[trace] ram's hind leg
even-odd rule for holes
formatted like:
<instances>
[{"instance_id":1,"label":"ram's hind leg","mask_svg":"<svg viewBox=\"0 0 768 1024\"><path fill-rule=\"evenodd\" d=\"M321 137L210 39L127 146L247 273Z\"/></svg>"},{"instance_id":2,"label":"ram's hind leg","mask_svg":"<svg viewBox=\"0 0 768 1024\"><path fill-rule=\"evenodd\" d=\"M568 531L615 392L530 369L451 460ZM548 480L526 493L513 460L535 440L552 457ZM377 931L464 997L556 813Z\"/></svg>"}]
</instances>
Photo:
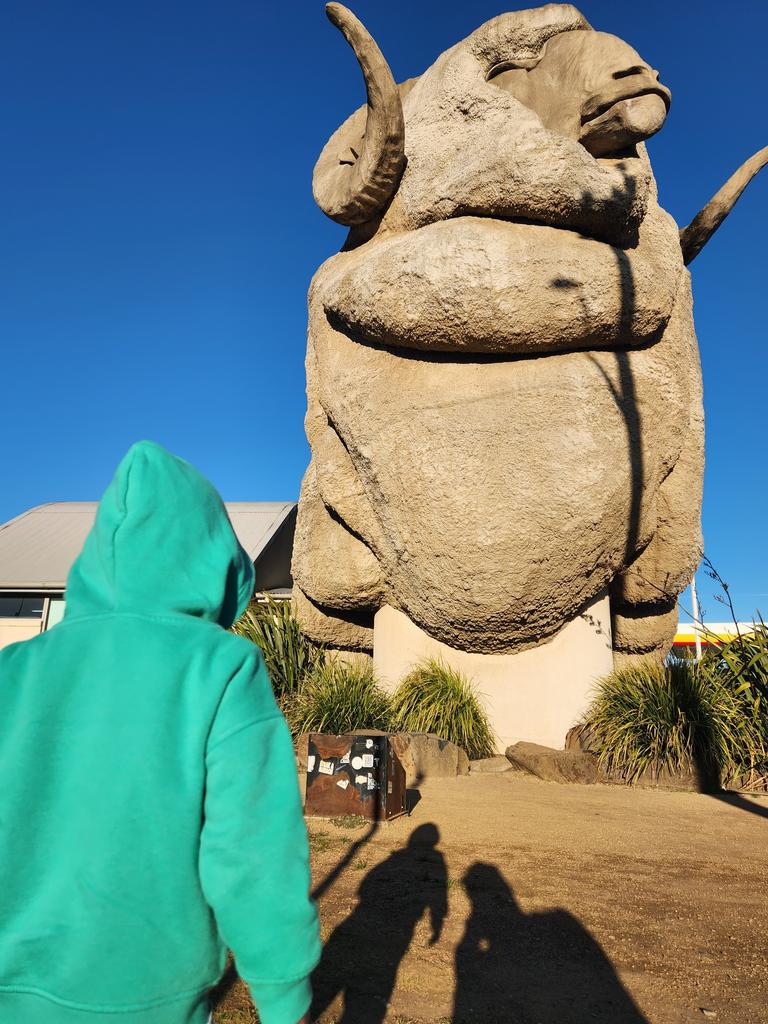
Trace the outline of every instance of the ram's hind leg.
<instances>
[{"instance_id":1,"label":"ram's hind leg","mask_svg":"<svg viewBox=\"0 0 768 1024\"><path fill-rule=\"evenodd\" d=\"M612 621L614 656L614 667L620 668L638 661L649 659L662 663L672 647L677 627L678 617L676 600L670 604L664 605L660 603L652 606L626 607L613 611Z\"/></svg>"}]
</instances>

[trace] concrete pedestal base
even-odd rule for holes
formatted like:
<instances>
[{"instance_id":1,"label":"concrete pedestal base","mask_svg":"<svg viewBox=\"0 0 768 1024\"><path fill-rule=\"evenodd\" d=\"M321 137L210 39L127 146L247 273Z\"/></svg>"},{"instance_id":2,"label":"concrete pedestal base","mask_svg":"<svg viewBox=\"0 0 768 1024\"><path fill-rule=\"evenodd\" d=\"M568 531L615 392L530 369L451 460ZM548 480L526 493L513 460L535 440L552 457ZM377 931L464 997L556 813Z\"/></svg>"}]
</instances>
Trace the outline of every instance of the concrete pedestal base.
<instances>
[{"instance_id":1,"label":"concrete pedestal base","mask_svg":"<svg viewBox=\"0 0 768 1024\"><path fill-rule=\"evenodd\" d=\"M611 671L613 666L609 598L605 595L599 597L549 641L536 648L510 655L487 655L462 652L433 639L399 611L386 605L379 610L374 619L374 668L383 686L391 692L414 665L430 657L439 657L473 681L482 697L498 739L498 752L503 753L507 746L522 740L562 749L568 729L576 723L589 704L595 680Z\"/></svg>"}]
</instances>

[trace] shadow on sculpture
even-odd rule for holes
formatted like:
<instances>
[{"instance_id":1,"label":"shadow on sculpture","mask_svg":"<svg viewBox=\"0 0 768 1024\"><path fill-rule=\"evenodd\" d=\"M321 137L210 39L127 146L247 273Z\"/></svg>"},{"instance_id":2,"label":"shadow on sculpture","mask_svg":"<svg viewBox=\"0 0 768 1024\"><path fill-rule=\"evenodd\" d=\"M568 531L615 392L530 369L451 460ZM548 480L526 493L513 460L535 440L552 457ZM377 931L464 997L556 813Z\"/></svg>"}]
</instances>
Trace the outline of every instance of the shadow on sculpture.
<instances>
[{"instance_id":1,"label":"shadow on sculpture","mask_svg":"<svg viewBox=\"0 0 768 1024\"><path fill-rule=\"evenodd\" d=\"M456 954L456 983L453 1024L520 1024L531 1021L540 1024L647 1024L647 1021L621 983L612 964L594 938L573 915L561 909L525 914L496 866L476 862L462 879L472 908Z\"/></svg>"},{"instance_id":2,"label":"shadow on sculpture","mask_svg":"<svg viewBox=\"0 0 768 1024\"><path fill-rule=\"evenodd\" d=\"M398 968L411 943L416 926L425 913L429 915L432 945L439 940L447 910L447 873L443 855L437 848L440 836L435 824L422 824L414 830L406 846L394 852L365 876L358 890L358 904L352 912L333 932L325 945L321 961L313 977L314 998L311 1013L313 1022L339 998L343 1006L337 1017L339 1024L381 1024L387 1014L388 1003L394 989Z\"/></svg>"}]
</instances>

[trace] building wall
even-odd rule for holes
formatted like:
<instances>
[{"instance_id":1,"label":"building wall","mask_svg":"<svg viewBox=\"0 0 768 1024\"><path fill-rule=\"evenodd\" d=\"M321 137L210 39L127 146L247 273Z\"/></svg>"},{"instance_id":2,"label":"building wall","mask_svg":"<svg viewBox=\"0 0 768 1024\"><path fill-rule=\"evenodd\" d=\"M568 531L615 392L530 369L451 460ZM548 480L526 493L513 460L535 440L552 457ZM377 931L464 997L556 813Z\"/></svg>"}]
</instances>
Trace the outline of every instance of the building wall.
<instances>
[{"instance_id":1,"label":"building wall","mask_svg":"<svg viewBox=\"0 0 768 1024\"><path fill-rule=\"evenodd\" d=\"M28 639L40 633L42 623L40 619L32 619L0 618L0 649L13 643Z\"/></svg>"},{"instance_id":2,"label":"building wall","mask_svg":"<svg viewBox=\"0 0 768 1024\"><path fill-rule=\"evenodd\" d=\"M609 597L603 594L548 642L532 649L509 655L472 654L453 649L429 636L401 612L387 605L378 611L374 621L374 667L385 688L391 691L414 665L427 658L438 657L473 681L485 707L496 735L498 752L519 741L529 741L556 748L563 748L567 731L580 720L590 701L596 679L612 671L613 661Z\"/></svg>"}]
</instances>

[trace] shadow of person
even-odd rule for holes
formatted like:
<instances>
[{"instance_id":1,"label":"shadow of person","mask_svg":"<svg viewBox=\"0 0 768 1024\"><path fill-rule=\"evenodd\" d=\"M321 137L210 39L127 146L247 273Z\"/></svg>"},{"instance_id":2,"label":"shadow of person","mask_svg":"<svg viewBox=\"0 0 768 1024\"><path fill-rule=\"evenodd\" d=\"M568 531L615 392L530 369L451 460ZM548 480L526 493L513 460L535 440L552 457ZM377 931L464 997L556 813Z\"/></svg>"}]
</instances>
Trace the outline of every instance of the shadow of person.
<instances>
[{"instance_id":1,"label":"shadow of person","mask_svg":"<svg viewBox=\"0 0 768 1024\"><path fill-rule=\"evenodd\" d=\"M718 793L710 793L714 798L724 803L762 817L768 818L768 804L754 802L735 792L720 792Z\"/></svg>"},{"instance_id":2,"label":"shadow of person","mask_svg":"<svg viewBox=\"0 0 768 1024\"><path fill-rule=\"evenodd\" d=\"M321 961L313 977L314 998L310 1018L315 1021L339 996L343 997L343 1012L338 1024L380 1024L385 1018L400 962L409 948L415 928L425 912L429 912L432 935L429 944L438 942L447 910L447 873L443 854L436 848L441 836L435 824L422 824L413 831L406 846L397 850L367 874L358 889L358 904L349 916L335 929L325 946Z\"/></svg>"},{"instance_id":3,"label":"shadow of person","mask_svg":"<svg viewBox=\"0 0 768 1024\"><path fill-rule=\"evenodd\" d=\"M493 865L477 862L466 871L463 880L472 908L456 956L456 983L453 1024L581 1024L599 1022L614 1024L648 1024L646 1020L620 982L609 960L587 930L564 909L526 915L516 902L513 892Z\"/></svg>"}]
</instances>

